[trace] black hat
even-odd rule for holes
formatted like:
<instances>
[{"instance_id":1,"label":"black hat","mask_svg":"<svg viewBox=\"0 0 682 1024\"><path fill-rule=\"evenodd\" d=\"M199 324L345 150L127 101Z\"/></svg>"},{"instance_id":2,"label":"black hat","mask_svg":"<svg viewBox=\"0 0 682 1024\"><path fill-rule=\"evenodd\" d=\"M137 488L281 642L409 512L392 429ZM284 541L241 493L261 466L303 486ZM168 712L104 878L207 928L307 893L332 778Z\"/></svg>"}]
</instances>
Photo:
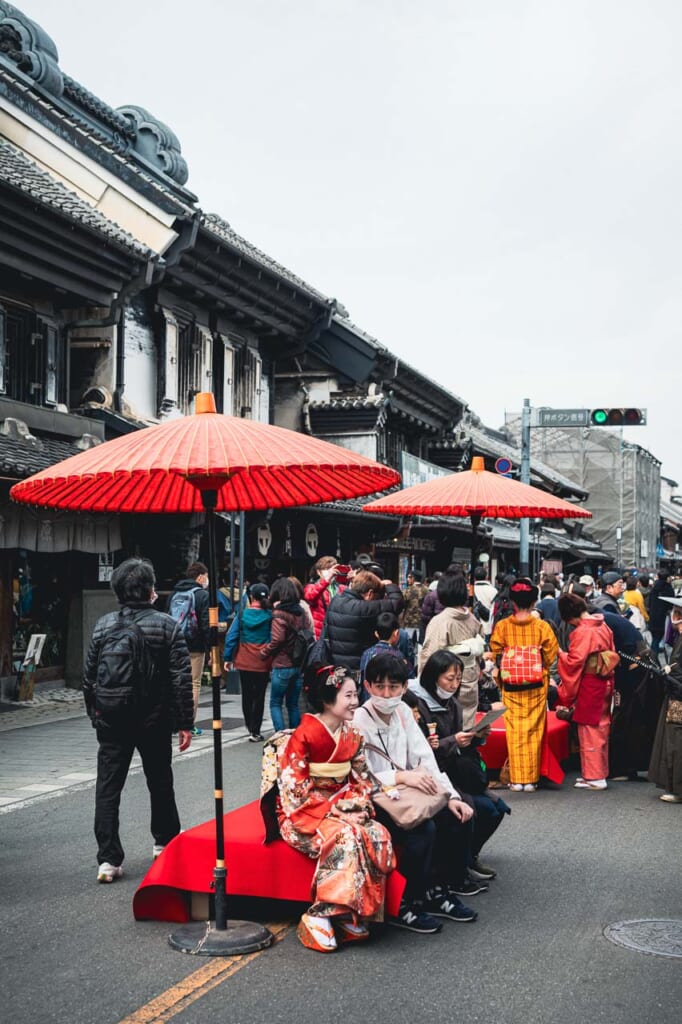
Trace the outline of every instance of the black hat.
<instances>
[{"instance_id":1,"label":"black hat","mask_svg":"<svg viewBox=\"0 0 682 1024\"><path fill-rule=\"evenodd\" d=\"M261 601L266 599L269 595L269 589L267 585L262 583L253 583L248 589L248 596L252 599Z\"/></svg>"},{"instance_id":2,"label":"black hat","mask_svg":"<svg viewBox=\"0 0 682 1024\"><path fill-rule=\"evenodd\" d=\"M603 586L608 586L613 585L622 580L622 574L618 572L612 571L608 571L602 575L601 580Z\"/></svg>"}]
</instances>

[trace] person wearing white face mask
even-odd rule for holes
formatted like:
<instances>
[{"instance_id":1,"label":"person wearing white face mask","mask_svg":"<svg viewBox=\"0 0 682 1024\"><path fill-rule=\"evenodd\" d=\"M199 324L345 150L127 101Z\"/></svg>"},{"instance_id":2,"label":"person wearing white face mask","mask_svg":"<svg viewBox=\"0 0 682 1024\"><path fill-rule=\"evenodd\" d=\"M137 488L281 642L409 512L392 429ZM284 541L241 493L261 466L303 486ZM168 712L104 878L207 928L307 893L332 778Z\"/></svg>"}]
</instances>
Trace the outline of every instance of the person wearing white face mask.
<instances>
[{"instance_id":1,"label":"person wearing white face mask","mask_svg":"<svg viewBox=\"0 0 682 1024\"><path fill-rule=\"evenodd\" d=\"M377 818L389 831L399 851L399 869L407 881L398 915L387 922L424 935L441 930L439 918L462 922L474 921L478 914L460 901L458 893L465 883L472 837L473 809L461 796L448 777L439 770L432 750L416 724L413 714L403 700L407 687L408 671L404 662L390 654L381 654L371 659L366 666L364 684L370 699L355 712L354 723L365 739L365 753L371 774L386 792L398 785L412 787L430 795L443 789L448 796L447 805L430 819L409 830L401 828L381 806L376 807ZM474 891L483 891L485 887L479 886Z\"/></svg>"},{"instance_id":2,"label":"person wearing white face mask","mask_svg":"<svg viewBox=\"0 0 682 1024\"><path fill-rule=\"evenodd\" d=\"M496 876L496 871L478 860L483 845L490 839L510 809L504 801L487 789L487 773L477 750L490 733L490 726L478 734L462 729L463 713L458 697L463 667L462 660L449 650L440 650L431 655L423 669L418 684L411 683L404 699L413 709L417 723L433 750L439 768L446 773L454 786L472 799L475 808L474 831L468 875L473 887Z\"/></svg>"}]
</instances>

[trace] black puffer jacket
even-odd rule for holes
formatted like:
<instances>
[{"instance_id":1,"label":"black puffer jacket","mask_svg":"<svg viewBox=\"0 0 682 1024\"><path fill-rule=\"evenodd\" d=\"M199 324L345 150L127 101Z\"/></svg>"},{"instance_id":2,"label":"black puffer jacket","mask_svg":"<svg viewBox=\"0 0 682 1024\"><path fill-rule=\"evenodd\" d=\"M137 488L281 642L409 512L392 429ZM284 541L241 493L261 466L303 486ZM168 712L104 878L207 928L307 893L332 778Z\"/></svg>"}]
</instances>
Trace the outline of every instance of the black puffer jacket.
<instances>
[{"instance_id":1,"label":"black puffer jacket","mask_svg":"<svg viewBox=\"0 0 682 1024\"><path fill-rule=\"evenodd\" d=\"M326 636L329 640L333 664L346 667L354 671L359 670L362 653L376 641L375 632L377 616L383 612L393 612L396 616L401 612L404 603L402 592L396 584L386 584L384 599L367 601L351 589L345 590L334 597L329 605L325 621Z\"/></svg>"},{"instance_id":2,"label":"black puffer jacket","mask_svg":"<svg viewBox=\"0 0 682 1024\"><path fill-rule=\"evenodd\" d=\"M191 668L188 648L183 636L178 631L178 624L168 615L153 609L150 604L126 606L144 634L151 658L156 667L156 673L151 687L152 695L156 692L156 699L151 701L142 724L147 727L165 720L173 730L192 730L194 715ZM86 656L83 677L83 690L87 712L94 724L94 710L95 688L100 645L105 632L117 619L119 612L111 612L99 618L95 625Z\"/></svg>"},{"instance_id":3,"label":"black puffer jacket","mask_svg":"<svg viewBox=\"0 0 682 1024\"><path fill-rule=\"evenodd\" d=\"M650 617L649 626L651 632L661 636L664 632L666 619L671 610L672 606L666 601L662 601L661 598L674 597L675 592L672 586L667 580L657 579L654 583L649 596L649 613Z\"/></svg>"}]
</instances>

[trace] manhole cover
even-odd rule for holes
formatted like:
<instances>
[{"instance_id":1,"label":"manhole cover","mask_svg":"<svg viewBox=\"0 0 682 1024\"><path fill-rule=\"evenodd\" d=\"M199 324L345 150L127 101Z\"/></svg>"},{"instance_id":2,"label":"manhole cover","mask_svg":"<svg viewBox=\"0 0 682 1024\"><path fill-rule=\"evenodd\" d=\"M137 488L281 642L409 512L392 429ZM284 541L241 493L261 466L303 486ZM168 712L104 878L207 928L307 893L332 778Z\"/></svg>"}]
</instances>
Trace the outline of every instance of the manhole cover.
<instances>
[{"instance_id":1,"label":"manhole cover","mask_svg":"<svg viewBox=\"0 0 682 1024\"><path fill-rule=\"evenodd\" d=\"M605 937L614 943L642 953L674 958L682 958L682 920L660 919L640 919L642 920L621 921L607 926L604 930Z\"/></svg>"}]
</instances>

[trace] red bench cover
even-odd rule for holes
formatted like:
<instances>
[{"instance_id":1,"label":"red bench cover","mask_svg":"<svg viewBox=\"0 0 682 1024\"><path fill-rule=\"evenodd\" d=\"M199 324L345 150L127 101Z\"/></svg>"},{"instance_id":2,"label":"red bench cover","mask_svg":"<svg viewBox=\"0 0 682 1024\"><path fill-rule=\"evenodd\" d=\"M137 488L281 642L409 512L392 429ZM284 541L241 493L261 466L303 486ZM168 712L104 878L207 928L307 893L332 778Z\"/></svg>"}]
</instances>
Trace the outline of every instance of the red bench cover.
<instances>
[{"instance_id":1,"label":"red bench cover","mask_svg":"<svg viewBox=\"0 0 682 1024\"><path fill-rule=\"evenodd\" d=\"M569 756L569 736L570 726L568 722L556 718L555 712L548 712L546 728L542 745L540 775L560 785L565 777L560 762ZM478 751L489 769L500 769L507 757L505 716L501 716L494 724L486 742ZM484 716L478 714L478 719Z\"/></svg>"},{"instance_id":2,"label":"red bench cover","mask_svg":"<svg viewBox=\"0 0 682 1024\"><path fill-rule=\"evenodd\" d=\"M228 895L260 897L309 903L315 862L279 839L264 846L264 827L258 800L225 815L224 820ZM213 819L176 836L153 863L135 894L133 902L134 917L138 920L154 920L185 922L190 920L190 893L211 893L215 860L215 823ZM386 907L388 915L396 914L405 883L400 873L394 870L388 878Z\"/></svg>"}]
</instances>

